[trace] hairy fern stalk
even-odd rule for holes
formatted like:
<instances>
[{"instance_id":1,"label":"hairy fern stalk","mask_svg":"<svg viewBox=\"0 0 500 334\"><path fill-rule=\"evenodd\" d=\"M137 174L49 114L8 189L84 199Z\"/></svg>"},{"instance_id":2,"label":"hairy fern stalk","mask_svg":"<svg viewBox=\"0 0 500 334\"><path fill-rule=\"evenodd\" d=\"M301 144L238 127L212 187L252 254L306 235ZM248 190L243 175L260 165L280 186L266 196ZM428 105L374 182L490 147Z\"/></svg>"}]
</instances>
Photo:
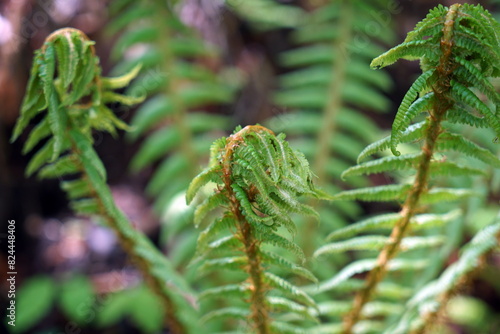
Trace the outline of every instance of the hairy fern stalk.
<instances>
[{"instance_id":1,"label":"hairy fern stalk","mask_svg":"<svg viewBox=\"0 0 500 334\"><path fill-rule=\"evenodd\" d=\"M415 175L412 183L364 188L342 192L335 196L337 200L390 201L403 201L400 213L373 217L333 232L329 237L331 243L316 250L316 256L325 256L348 250L376 250L380 252L376 259L363 259L348 265L331 279L320 284L320 292L335 289L350 281L352 276L358 273L369 271L364 284L356 293L353 303L344 317L342 333L363 332L366 315L380 316L399 314L394 304L371 301L376 294L383 294L384 288L383 280L388 272L415 270L428 264L423 260L416 261L405 255L395 258L398 253L438 246L444 238L428 233L419 236L407 237L408 231L414 232L440 226L456 217L456 211L440 214L421 214L426 205L459 200L476 194L468 188L442 188L434 186L435 177L464 175L470 177L485 174L482 170L450 160L434 158L437 152L454 151L472 157L496 168L500 167L500 161L494 154L451 130L455 124L481 128L485 131L492 131L491 139L500 135L500 121L498 111L500 96L489 82L487 77L498 77L500 73L499 25L482 6L454 5L448 8L441 6L434 9L408 35L404 42L373 60L371 67L379 68L389 65L402 58L410 60L419 59L423 73L416 79L406 94L397 112L390 137L383 139L368 146L358 157L359 164L344 171L344 177L385 172L396 170L415 170ZM398 144L420 142L421 146L418 152L402 154L397 150ZM360 163L369 156L389 148L395 156ZM357 236L358 234L386 228L391 226L392 231L389 237L378 235ZM422 113L427 114L425 120L411 124Z\"/></svg>"},{"instance_id":2,"label":"hairy fern stalk","mask_svg":"<svg viewBox=\"0 0 500 334\"><path fill-rule=\"evenodd\" d=\"M290 255L304 261L304 255L299 246L284 235L296 235L296 227L291 218L290 213L317 216L316 212L309 206L298 201L298 196L311 196L317 198L327 198L325 194L315 188L307 161L302 154L291 149L282 134L276 136L268 129L257 125L238 129L231 137L218 139L211 148L210 166L193 180L187 192L187 203L193 201L195 195L206 183L215 183L215 191L198 206L195 213L195 223L200 224L202 219L211 211L220 207L224 210L221 217L209 223L199 237L196 261L200 263L200 271L215 270L230 270L242 272L246 278L242 281L205 290L200 296L201 300L211 297L226 298L225 307L210 311L201 319L206 322L221 318L226 319L242 318L247 320L246 330L255 333L289 333L304 327L316 318L315 303L307 294L290 282L289 274L294 273L314 282L316 278L306 269L291 262ZM271 271L272 267L281 269L286 276L281 277Z\"/></svg>"},{"instance_id":3,"label":"hairy fern stalk","mask_svg":"<svg viewBox=\"0 0 500 334\"><path fill-rule=\"evenodd\" d=\"M95 55L93 44L81 31L69 27L57 31L49 36L41 49L36 52L26 93L22 106L21 114L14 130L12 140L16 139L36 116L41 116L31 131L22 151L27 153L39 147L31 159L26 169L27 176L37 173L38 178L58 178L70 201L70 205L77 214L98 217L117 234L123 248L139 268L150 287L163 301L165 324L174 333L184 333L193 328L194 324L188 320L193 318L194 310L184 297L194 294L181 276L175 272L168 261L143 234L134 229L131 223L116 206L111 193L106 183L106 171L93 146L93 131L98 130L116 134L117 129L125 129L129 128L105 105L108 103L135 104L143 99L121 95L112 90L126 87L140 69L136 66L132 71L120 77L110 78L102 77L98 59Z\"/></svg>"}]
</instances>

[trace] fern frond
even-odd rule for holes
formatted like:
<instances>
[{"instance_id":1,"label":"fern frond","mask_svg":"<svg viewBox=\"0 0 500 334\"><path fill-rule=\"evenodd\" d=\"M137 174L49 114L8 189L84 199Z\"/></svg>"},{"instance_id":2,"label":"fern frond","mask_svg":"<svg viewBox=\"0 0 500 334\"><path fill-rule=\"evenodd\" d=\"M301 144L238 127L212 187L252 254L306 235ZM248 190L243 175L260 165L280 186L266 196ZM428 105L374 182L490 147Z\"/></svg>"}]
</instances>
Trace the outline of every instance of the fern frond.
<instances>
[{"instance_id":1,"label":"fern frond","mask_svg":"<svg viewBox=\"0 0 500 334\"><path fill-rule=\"evenodd\" d=\"M327 237L327 241L330 241L350 238L358 233L386 229L392 229L396 221L401 218L401 215L397 213L380 215L360 221L333 232ZM444 225L460 216L461 214L460 209L446 214L441 215L429 214L415 215L410 223L413 231L421 229L438 227Z\"/></svg>"},{"instance_id":2,"label":"fern frond","mask_svg":"<svg viewBox=\"0 0 500 334\"><path fill-rule=\"evenodd\" d=\"M404 199L407 195L409 190L411 189L411 185L405 184L401 185L388 185L365 188L344 191L333 196L333 200L350 200L373 201L395 201Z\"/></svg>"},{"instance_id":3,"label":"fern frond","mask_svg":"<svg viewBox=\"0 0 500 334\"><path fill-rule=\"evenodd\" d=\"M478 175L489 175L485 170L448 159L435 159L435 152L456 150L456 156L467 155L495 166L498 162L494 154L461 136L449 132L450 123L463 124L491 129L499 137L500 125L496 109L492 109L486 98L494 105L498 103L500 97L487 78L500 75L500 37L493 27L499 27L498 23L480 6L456 4L450 7L438 6L410 32L402 43L374 59L371 64L371 68L382 68L401 59L414 60L418 59L423 73L415 80L403 99L394 120L390 136L368 146L358 157L358 164L344 172L343 176L385 172L401 169L414 169L416 172L412 183L356 189L339 193L333 198L370 201L399 200L403 201L400 214L375 217L332 233L330 237L336 241L317 250L317 255L353 250L380 249L377 261L362 260L346 267L330 280L321 283L323 289L334 287L358 272L369 271L365 286L356 293L352 309L344 316L343 333L350 334L358 330L361 317L386 273L394 269L393 265L403 258L395 258L399 252L415 247L436 245L440 239L412 239L406 235L410 229L416 227L414 223L424 205L460 200L470 197L481 197L479 193L470 188L436 187L429 182L442 182L444 176L459 176L469 178ZM397 144L421 141L420 152L400 156ZM389 239L379 235L357 236L358 233L392 226L392 231ZM388 149L396 156L360 163L366 156ZM419 113L426 113L425 121L411 125ZM442 223L438 219L429 225ZM345 236L348 240L337 240ZM449 252L450 245L444 251Z\"/></svg>"},{"instance_id":4,"label":"fern frond","mask_svg":"<svg viewBox=\"0 0 500 334\"><path fill-rule=\"evenodd\" d=\"M318 249L314 254L315 257L318 257L347 251L358 250L369 250L378 251L390 240L388 237L380 236L360 236L345 241L341 241L325 245ZM403 239L401 243L401 250L405 251L422 247L433 247L442 244L443 240L442 236L431 236L429 237L408 237Z\"/></svg>"},{"instance_id":5,"label":"fern frond","mask_svg":"<svg viewBox=\"0 0 500 334\"><path fill-rule=\"evenodd\" d=\"M222 70L220 74L209 68L207 60L213 60L220 56L216 48L202 40L194 30L183 23L179 18L178 8L173 8L170 4L155 0L147 2L129 2L113 11L115 18L110 24L109 33L120 33L112 50L112 58L117 59L125 55L125 59L116 65L114 72L121 70L136 71L141 64L141 70L135 82L126 90L131 96L144 95L149 99L134 113L131 124L133 131L129 133L132 140L145 139L130 165L132 171L137 172L149 166L156 167L160 161L161 167L155 170L148 186L148 194L155 197L154 209L158 212L162 212L173 203L175 196L187 189L189 182L199 171L199 166L204 163L207 156L205 149L197 149L212 140L215 132L229 128L229 123L226 116L212 117L207 122L207 115L203 110L208 106L216 106L230 102L239 85L238 72L228 80L224 80ZM191 225L185 224L183 230L190 230L195 233ZM119 79L104 84L119 84ZM120 84L127 79L123 77Z\"/></svg>"},{"instance_id":6,"label":"fern frond","mask_svg":"<svg viewBox=\"0 0 500 334\"><path fill-rule=\"evenodd\" d=\"M302 195L324 197L313 185L308 163L302 154L291 149L286 142L284 134L276 136L269 130L258 125L239 128L229 137L218 140L212 145L210 166L192 181L186 196L190 203L201 187L210 181L215 181L215 192L197 208L196 224L206 212L221 204L226 210L221 219L217 219L202 232L199 239L196 262L201 261L200 271L204 272L209 269L229 269L246 274L248 278L245 282L251 286L249 300L250 312L243 313L250 324L256 327L258 332L266 334L279 318L278 314L290 312L295 316L304 319L314 318L306 306L314 307L315 303L306 293L283 278L270 272L270 268L278 268L285 272L295 274L316 282L314 275L308 270L277 254L276 250L285 251L302 261L305 257L300 247L281 233L278 228L285 228L293 236L297 229L289 214L293 212L304 214L316 214L311 208L299 202L298 197ZM228 289L236 294L246 290L245 285L238 288L232 283ZM224 318L231 315L225 312L208 313L205 317L212 318L216 315ZM268 295L268 291L286 296L292 300ZM223 231L225 235L217 239L217 234ZM213 297L213 292L218 290L211 290L207 294Z\"/></svg>"},{"instance_id":7,"label":"fern frond","mask_svg":"<svg viewBox=\"0 0 500 334\"><path fill-rule=\"evenodd\" d=\"M358 164L367 157L378 152L391 148L391 135L368 145L360 154L357 159ZM411 142L421 138L423 131L425 128L426 122L420 122L415 124L411 125L400 135L399 140L400 143L405 142Z\"/></svg>"},{"instance_id":8,"label":"fern frond","mask_svg":"<svg viewBox=\"0 0 500 334\"><path fill-rule=\"evenodd\" d=\"M465 138L460 135L451 133L449 132L445 132L439 136L439 139L437 143L437 150L451 150L459 152L479 160L483 162L496 168L500 168L500 159L493 154L488 150Z\"/></svg>"},{"instance_id":9,"label":"fern frond","mask_svg":"<svg viewBox=\"0 0 500 334\"><path fill-rule=\"evenodd\" d=\"M387 157L368 162L358 165L352 167L346 170L342 173L341 177L344 178L355 175L361 175L377 173L385 172L393 170L405 170L409 169L414 168L416 164L421 157L421 153L416 153L414 154L408 154L403 156L391 157Z\"/></svg>"},{"instance_id":10,"label":"fern frond","mask_svg":"<svg viewBox=\"0 0 500 334\"><path fill-rule=\"evenodd\" d=\"M166 323L172 331L180 333L197 325L184 321L196 312L184 297L194 294L186 282L173 268L171 264L151 242L148 238L136 230L115 204L111 193L106 183L106 170L93 147L92 131L103 129L113 134L117 128L127 127L104 104L110 102L138 102L137 98L130 100L122 95L117 95L110 90L118 84L104 85L98 58L95 55L93 44L81 31L70 28L65 28L55 32L48 37L41 49L37 51L30 81L19 120L12 138L15 140L35 115L41 114L42 118L29 136L24 148L25 152L31 151L38 143L48 137L44 145L33 156L26 169L28 175L36 172L39 178L59 178L63 189L70 200L70 205L77 214L100 217L117 235L125 251L136 262L150 286L161 298L163 311L166 317ZM119 86L133 79L133 73L125 75ZM32 88L46 103L32 100L33 93ZM64 180L69 175L72 180ZM170 282L169 287L164 283Z\"/></svg>"}]
</instances>

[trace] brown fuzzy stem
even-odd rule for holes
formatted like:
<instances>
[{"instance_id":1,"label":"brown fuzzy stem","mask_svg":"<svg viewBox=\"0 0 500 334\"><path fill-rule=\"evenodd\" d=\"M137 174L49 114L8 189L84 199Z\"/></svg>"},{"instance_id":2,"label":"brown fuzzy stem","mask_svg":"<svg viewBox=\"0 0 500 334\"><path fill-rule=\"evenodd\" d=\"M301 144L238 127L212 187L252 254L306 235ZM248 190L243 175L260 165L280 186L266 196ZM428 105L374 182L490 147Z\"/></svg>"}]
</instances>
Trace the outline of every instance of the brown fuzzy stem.
<instances>
[{"instance_id":1,"label":"brown fuzzy stem","mask_svg":"<svg viewBox=\"0 0 500 334\"><path fill-rule=\"evenodd\" d=\"M271 131L261 126L248 126L234 134L227 139L223 161L223 176L224 188L230 201L230 210L238 222L239 238L244 246L244 251L248 260L248 266L245 268L249 276L251 287L250 307L251 311L249 318L250 323L254 326L256 333L263 334L271 334L270 325L269 308L266 302L265 296L267 287L263 279L264 275L264 271L261 264L260 253L260 242L255 238L252 226L246 220L242 214L240 204L237 199L231 186L232 182L231 175L232 157L235 148L239 146L244 140L244 135L250 131L259 132L266 131L272 133Z\"/></svg>"},{"instance_id":2,"label":"brown fuzzy stem","mask_svg":"<svg viewBox=\"0 0 500 334\"><path fill-rule=\"evenodd\" d=\"M453 69L450 59L453 43L453 26L459 5L454 5L448 10L443 30L443 36L441 40L441 50L442 54L437 70L438 79L433 89L435 95L433 108L428 119L428 123L425 133L425 140L422 150L422 157L417 168L415 180L400 213L402 218L397 221L393 229L388 243L384 246L377 259L377 263L367 276L365 287L355 295L353 309L344 317L344 334L352 334L354 325L361 319L362 309L371 298L378 285L386 275L389 261L397 255L403 238L411 220L417 211L421 195L427 191L429 174L429 168L437 139L441 131L441 121L452 105L448 97L450 75Z\"/></svg>"},{"instance_id":3,"label":"brown fuzzy stem","mask_svg":"<svg viewBox=\"0 0 500 334\"><path fill-rule=\"evenodd\" d=\"M100 217L104 219L110 228L115 232L118 237L121 247L130 258L132 262L138 267L147 284L155 293L159 298L165 310L164 315L164 321L170 332L174 334L183 334L188 332L185 327L179 320L176 315L175 305L168 295L165 291L166 287L166 282L151 274L153 270L150 263L139 255L134 251L136 240L132 237L124 233L122 228L118 227L118 222L114 216L106 208L102 199L91 183L90 179L87 183L91 188L91 197L97 201L99 208L98 213ZM80 161L75 161L82 176L82 180L89 179L85 168ZM72 152L78 156L82 155L75 143L72 143Z\"/></svg>"}]
</instances>

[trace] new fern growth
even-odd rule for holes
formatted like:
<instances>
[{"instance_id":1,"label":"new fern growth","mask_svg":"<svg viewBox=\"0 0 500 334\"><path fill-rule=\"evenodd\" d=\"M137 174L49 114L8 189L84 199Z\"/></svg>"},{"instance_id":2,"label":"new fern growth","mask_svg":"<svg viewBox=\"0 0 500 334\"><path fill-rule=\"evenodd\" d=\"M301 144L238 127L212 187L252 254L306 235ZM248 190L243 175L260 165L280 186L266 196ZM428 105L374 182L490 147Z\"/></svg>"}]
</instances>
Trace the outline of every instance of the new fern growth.
<instances>
[{"instance_id":1,"label":"new fern growth","mask_svg":"<svg viewBox=\"0 0 500 334\"><path fill-rule=\"evenodd\" d=\"M186 333L194 324L188 321L194 312L183 296L193 294L183 279L177 274L166 259L143 234L134 229L123 213L116 207L111 193L106 183L106 171L93 146L93 130L102 130L115 134L117 129L127 129L126 125L107 107L105 103L119 103L129 105L139 102L143 98L135 98L118 94L112 90L125 87L137 75L138 67L121 77L109 78L102 77L98 59L95 55L93 44L81 31L69 27L55 32L47 38L42 48L36 52L26 93L22 106L21 114L11 139L15 141L32 120L41 115L37 124L30 132L23 151L27 153L40 146L32 157L26 169L27 176L36 173L39 178L59 178L74 211L78 214L100 218L105 224L116 232L123 248L140 269L146 281L162 300L166 325L173 333Z\"/></svg>"},{"instance_id":2,"label":"new fern growth","mask_svg":"<svg viewBox=\"0 0 500 334\"><path fill-rule=\"evenodd\" d=\"M408 35L403 43L373 60L371 67L379 68L389 65L401 58L410 60L419 59L423 73L416 79L405 96L399 108L393 124L391 136L369 146L360 154L358 162L376 152L390 148L395 156L362 163L347 170L343 176L378 173L394 170L416 170L413 183L358 189L337 194L336 199L353 199L369 201L403 201L402 208L398 214L375 217L332 233L330 240L354 235L389 225L393 226L390 236L375 243L374 236L354 237L342 248L339 241L317 250L317 255L332 254L340 250L372 249L381 251L376 260L364 260L351 264L328 282L323 282L321 289L331 289L354 274L369 270L365 285L356 294L352 308L344 318L343 333L352 333L362 318L364 310L388 271L417 268L417 263L406 267L404 258L394 259L399 252L424 247L435 247L432 236L406 237L409 230L420 225L419 221L430 220L429 226L437 226L452 217L453 213L445 215L419 215L424 205L459 199L474 194L470 189L440 188L433 186L433 177L440 175L466 175L472 177L483 172L471 166L436 158L434 153L452 150L470 156L499 168L499 159L490 152L451 130L451 124L460 124L493 130L492 139L500 134L500 122L498 111L500 96L489 82L487 77L498 77L500 73L499 25L482 6L464 5L454 5L448 8L441 6L434 9ZM397 149L399 143L422 142L419 152L402 155ZM411 124L422 112L427 114L425 120L415 124ZM481 98L478 94L483 94L490 102Z\"/></svg>"},{"instance_id":3,"label":"new fern growth","mask_svg":"<svg viewBox=\"0 0 500 334\"><path fill-rule=\"evenodd\" d=\"M317 217L317 213L309 206L298 201L299 196L310 196L318 198L327 198L325 194L315 188L312 182L312 175L307 161L302 154L291 149L282 134L275 136L270 130L258 125L238 129L231 137L218 139L212 146L210 166L193 180L187 192L187 203L191 202L199 190L209 182L215 183L215 191L197 207L195 214L195 224L199 224L210 211L220 207L224 210L222 217L210 222L200 235L198 242L197 257L203 270L212 269L227 269L244 272L247 278L241 282L207 290L202 293L201 298L230 295L240 302L205 314L203 319L207 321L216 318L246 318L252 333L288 333L294 326L278 319L285 313L295 314L296 321L315 320L314 302L307 294L287 280L271 272L270 267L284 268L286 274L295 273L315 282L315 277L306 269L290 261L290 256L281 256L284 251L303 261L305 256L299 246L284 236L284 232L294 237L297 229L289 214L295 213Z\"/></svg>"}]
</instances>

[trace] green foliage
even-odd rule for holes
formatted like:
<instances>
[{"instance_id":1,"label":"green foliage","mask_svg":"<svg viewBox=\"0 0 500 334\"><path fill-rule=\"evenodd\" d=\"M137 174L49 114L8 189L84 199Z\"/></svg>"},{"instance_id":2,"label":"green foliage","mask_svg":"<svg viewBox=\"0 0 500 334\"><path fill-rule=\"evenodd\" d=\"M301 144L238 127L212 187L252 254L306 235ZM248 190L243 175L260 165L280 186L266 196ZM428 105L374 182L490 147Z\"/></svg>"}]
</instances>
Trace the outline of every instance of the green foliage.
<instances>
[{"instance_id":1,"label":"green foliage","mask_svg":"<svg viewBox=\"0 0 500 334\"><path fill-rule=\"evenodd\" d=\"M63 282L61 286L59 301L60 307L68 318L80 325L84 325L89 322L92 321L94 316L92 308L94 305L96 297L91 281L86 277L82 275L75 276L70 279Z\"/></svg>"},{"instance_id":2,"label":"green foliage","mask_svg":"<svg viewBox=\"0 0 500 334\"><path fill-rule=\"evenodd\" d=\"M271 119L268 124L271 129L285 132L290 136L291 145L301 150L311 162L311 168L318 177L318 183L330 192L337 192L342 186L339 181L342 171L355 162L356 156L352 153L362 149L363 145L374 141L378 132L377 127L371 119L366 116L366 112L385 112L389 106L389 100L382 94L391 89L392 85L387 73L371 71L367 65L368 61L381 52L378 43L392 41L394 35L389 22L376 25L381 34L373 35L366 29L366 22L370 20L373 13L382 10L387 1L369 4L365 1L350 1L334 0L326 2L306 15L303 21L291 35L292 40L297 47L282 54L280 58L282 65L292 70L279 77L280 89L275 95L274 101L286 112ZM362 210L357 204L336 202L327 206L311 202L322 216L319 230L314 222L310 220L300 224L299 241L309 257L324 240L323 236L333 229L347 225L349 220L358 215ZM354 177L346 180L347 186L357 187L370 185L366 177ZM338 263L342 263L342 257L338 257Z\"/></svg>"},{"instance_id":3,"label":"green foliage","mask_svg":"<svg viewBox=\"0 0 500 334\"><path fill-rule=\"evenodd\" d=\"M302 11L300 8L280 3L270 0L256 0L252 1L236 0L225 0L225 5L239 16L249 21L250 25L255 29L261 31L269 30L279 28L290 28L295 27L300 24L302 17Z\"/></svg>"},{"instance_id":4,"label":"green foliage","mask_svg":"<svg viewBox=\"0 0 500 334\"><path fill-rule=\"evenodd\" d=\"M362 316L366 317L371 304L378 302L375 291L388 272L418 269L416 257L422 258L430 251L449 247L441 226L452 223L457 217L457 210L448 213L417 215L429 204L435 205L439 213L447 207L444 202L462 200L469 197L476 198L482 196L473 189L449 187L453 180L443 181L451 177L465 176L469 178L490 176L491 171L481 165L477 169L477 160L494 167L498 167L497 157L487 149L455 132L466 124L473 127L479 126L490 135L490 140L499 135L498 116L494 105L498 103L500 96L490 83L488 78L500 75L499 61L495 61L500 53L499 25L481 6L463 5L449 7L438 6L408 35L404 42L373 60L371 66L377 69L389 65L401 58L410 60L419 59L423 73L412 84L401 103L393 123L391 135L368 146L358 157L358 164L346 170L343 177L400 171L415 171L409 182L350 190L334 195L336 200L386 201L400 201L402 208L400 213L376 216L333 232L329 237L332 242L316 250L315 256L327 257L346 251L357 251L363 259L350 264L330 279L320 284L320 291L342 289L341 283L360 273L368 272L366 283L356 294L353 304L344 315L343 333L355 333ZM440 291L445 291L456 285L458 279L465 274L490 247L491 242L485 242L479 248L471 246L475 251L465 252L457 265L449 268L440 279ZM421 299L422 290L404 307L415 307L401 318L400 328L405 328L399 333L407 333L411 322L418 322L417 309L426 306L415 301ZM397 150L397 146L404 143L410 148L414 142L422 142L419 151L402 154ZM394 155L360 163L370 155L382 152L389 147ZM476 238L495 240L496 231L492 228L487 228ZM439 298L437 290L435 294L427 295L426 303L434 303ZM422 112L428 115L423 122L412 124ZM368 250L380 252L377 259L370 257ZM390 237L384 235L383 230L393 228ZM437 154L444 155L444 151L452 152L444 158L437 158ZM486 60L484 55L491 55L491 62ZM377 313L379 323L385 318ZM417 236L406 236L410 230ZM476 160L462 159L468 155ZM423 219L427 222L421 225L417 222ZM436 259L430 267L439 265ZM428 289L435 289L432 283ZM404 265L408 261L414 265Z\"/></svg>"},{"instance_id":5,"label":"green foliage","mask_svg":"<svg viewBox=\"0 0 500 334\"><path fill-rule=\"evenodd\" d=\"M316 307L314 301L302 290L290 282L288 275L294 273L304 278L315 281L314 276L306 269L292 262L286 252L294 253L296 258L303 259L303 252L286 234L295 237L296 227L289 214L294 213L317 216L315 210L297 200L301 196L328 198L325 194L315 188L312 182L312 175L307 161L301 153L290 148L283 134L275 136L272 132L262 126L248 126L237 130L230 137L217 140L212 147L209 167L193 180L187 192L187 201L191 203L205 185L210 184L216 189L202 204L198 205L195 215L197 225L210 210L221 207L225 210L220 217L206 224L199 238L196 260L200 265L198 271L204 274L209 270L229 270L242 272L246 277L237 284L233 282L221 287L212 288L202 293L202 301L215 297L226 299L224 308L210 311L204 315L203 322L236 318L247 319L249 329L253 328L260 333L285 333L301 331L301 326L316 320L311 310ZM294 321L287 324L278 322L286 313L288 318L293 314ZM281 277L269 270L277 266L285 277ZM251 304L240 304L249 299Z\"/></svg>"},{"instance_id":6,"label":"green foliage","mask_svg":"<svg viewBox=\"0 0 500 334\"><path fill-rule=\"evenodd\" d=\"M182 277L177 274L168 261L149 240L146 236L134 229L123 213L116 207L111 193L106 183L106 170L92 146L93 142L92 130L102 130L115 134L117 129L127 129L126 125L111 112L105 103L114 102L132 104L137 103L140 99L114 93L110 88L120 88L131 80L137 69L119 78L102 78L98 59L94 54L93 43L82 33L75 29L67 28L55 32L49 36L41 49L36 52L30 79L18 122L15 128L12 139L16 139L36 115L41 114L42 118L29 136L24 151L34 148L47 138L42 147L35 153L27 167L27 175L37 172L38 178L59 178L63 189L67 192L71 207L79 214L97 217L116 232L126 252L137 262L153 288L163 299L165 311L178 315L171 317L170 326L189 327L193 324L179 319L193 311L188 303L179 293L192 294ZM171 287L164 286L166 281L173 283ZM33 103L34 98L43 102ZM66 84L72 80L71 86Z\"/></svg>"},{"instance_id":7,"label":"green foliage","mask_svg":"<svg viewBox=\"0 0 500 334\"><path fill-rule=\"evenodd\" d=\"M128 133L131 140L142 140L141 146L130 163L130 169L134 172L154 169L146 190L147 194L154 199L154 209L162 219L161 244L168 249L173 263L179 270L184 271L196 245L197 232L191 224L193 209L185 207L181 210L180 200L192 179L208 159L207 151L211 142L232 125L228 116L214 113L214 109L231 102L240 84L240 76L237 71L220 67L219 50L202 39L196 31L182 22L178 8L165 1L137 1L125 0L113 2L111 10L115 18L107 29L111 33L120 33L111 55L119 62L114 71L127 70L142 63L141 73L128 90L131 95L146 94L147 100L135 112L131 121L132 131ZM212 113L204 112L209 107Z\"/></svg>"},{"instance_id":8,"label":"green foliage","mask_svg":"<svg viewBox=\"0 0 500 334\"><path fill-rule=\"evenodd\" d=\"M16 297L16 302L15 307L17 311L15 313L15 326L10 326L12 329L12 333L21 333L30 329L44 317L50 310L56 295L56 284L50 277L44 276L34 276L24 282L22 286L18 291ZM6 318L9 322L12 319Z\"/></svg>"},{"instance_id":9,"label":"green foliage","mask_svg":"<svg viewBox=\"0 0 500 334\"><path fill-rule=\"evenodd\" d=\"M142 64L142 72L128 90L132 95L145 94L149 98L136 112L132 121L133 130L129 137L135 140L142 136L146 137L140 149L131 162L131 170L138 171L150 166L158 166L147 189L148 193L156 198L156 209L160 212L169 206L176 194L185 190L190 181L199 171L198 167L203 163L210 143L214 138L211 132L227 129L230 124L227 117L203 114L203 107L228 103L232 98L237 82L238 73L229 73L224 77L208 68L204 63L217 61L217 50L199 38L194 30L184 25L173 8L165 1L138 1L125 0L113 2L111 10L116 18L107 29L111 33L121 32L112 52L113 59L125 58L116 66L115 71L129 70L138 64ZM135 56L127 56L128 51L140 46L144 49L141 53L134 52Z\"/></svg>"},{"instance_id":10,"label":"green foliage","mask_svg":"<svg viewBox=\"0 0 500 334\"><path fill-rule=\"evenodd\" d=\"M406 304L405 311L399 323L396 327L391 329L391 333L407 333L410 329L414 330L419 327L428 326L424 321L429 319L429 314L421 314L423 310L433 310L428 313L436 313L445 305L449 298L444 296L455 290L463 283L463 277L470 273L481 265L481 260L485 254L491 251L499 245L500 227L499 218L498 216L494 222L477 233L471 241L462 248L459 260L448 267L444 271L437 279L428 283L417 292Z\"/></svg>"},{"instance_id":11,"label":"green foliage","mask_svg":"<svg viewBox=\"0 0 500 334\"><path fill-rule=\"evenodd\" d=\"M105 327L118 321L123 318L127 318L145 333L158 333L163 327L164 314L160 299L151 290L144 286L139 286L134 288L119 292L110 295L98 306L99 310L96 321L99 327Z\"/></svg>"}]
</instances>

